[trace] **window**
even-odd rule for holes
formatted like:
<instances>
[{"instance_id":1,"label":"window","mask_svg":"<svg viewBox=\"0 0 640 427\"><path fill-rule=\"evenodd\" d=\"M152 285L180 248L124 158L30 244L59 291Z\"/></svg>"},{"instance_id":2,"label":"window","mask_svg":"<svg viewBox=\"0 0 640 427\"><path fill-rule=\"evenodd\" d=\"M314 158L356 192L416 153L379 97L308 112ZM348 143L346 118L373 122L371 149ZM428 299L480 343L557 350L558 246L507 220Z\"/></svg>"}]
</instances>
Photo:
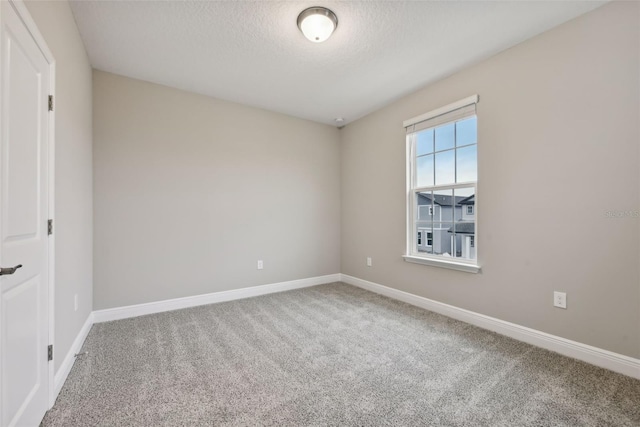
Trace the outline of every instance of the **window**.
<instances>
[{"instance_id":1,"label":"window","mask_svg":"<svg viewBox=\"0 0 640 427\"><path fill-rule=\"evenodd\" d=\"M473 236L470 236L470 247L475 247L475 236L471 235Z\"/></svg>"},{"instance_id":2,"label":"window","mask_svg":"<svg viewBox=\"0 0 640 427\"><path fill-rule=\"evenodd\" d=\"M404 122L407 133L407 250L404 258L408 261L447 267L472 272L478 272L476 250L469 252L465 246L468 241L475 248L476 223L462 214L474 215L474 206L467 203L477 201L477 126L476 105L479 99L476 95ZM428 249L422 247L424 235L420 233L416 241L416 230L425 230ZM436 205L439 213L437 217L433 215ZM424 215L425 206L429 206L428 215Z\"/></svg>"}]
</instances>

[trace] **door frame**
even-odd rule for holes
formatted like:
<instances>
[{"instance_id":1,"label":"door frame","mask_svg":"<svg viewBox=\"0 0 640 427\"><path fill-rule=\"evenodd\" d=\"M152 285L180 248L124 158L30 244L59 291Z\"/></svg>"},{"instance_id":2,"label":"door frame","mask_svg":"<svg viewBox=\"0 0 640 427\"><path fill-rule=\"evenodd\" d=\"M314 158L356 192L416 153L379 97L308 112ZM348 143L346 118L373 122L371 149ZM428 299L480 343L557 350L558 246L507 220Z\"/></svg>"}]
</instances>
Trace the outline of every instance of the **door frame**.
<instances>
[{"instance_id":1,"label":"door frame","mask_svg":"<svg viewBox=\"0 0 640 427\"><path fill-rule=\"evenodd\" d=\"M28 10L23 0L7 0L14 9L31 35L49 65L50 94L54 100L54 110L48 112L48 171L47 178L48 200L48 219L55 220L55 98L55 76L56 64L55 59L45 40ZM55 240L55 232L47 238L48 287L48 343L54 346L54 357L55 355ZM55 374L55 358L48 363L48 410L52 407L55 402L54 386ZM1 75L4 64L0 64L0 73Z\"/></svg>"}]
</instances>

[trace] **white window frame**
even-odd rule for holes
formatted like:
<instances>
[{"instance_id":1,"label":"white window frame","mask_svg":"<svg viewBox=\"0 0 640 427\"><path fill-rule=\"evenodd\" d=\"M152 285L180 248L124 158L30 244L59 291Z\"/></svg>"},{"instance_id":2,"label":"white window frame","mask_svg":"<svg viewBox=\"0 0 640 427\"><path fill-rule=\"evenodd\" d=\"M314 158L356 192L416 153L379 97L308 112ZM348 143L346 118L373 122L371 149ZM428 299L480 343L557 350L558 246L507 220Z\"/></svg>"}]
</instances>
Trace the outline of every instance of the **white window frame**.
<instances>
[{"instance_id":1,"label":"white window frame","mask_svg":"<svg viewBox=\"0 0 640 427\"><path fill-rule=\"evenodd\" d=\"M407 211L406 226L406 250L403 258L408 262L447 268L477 274L480 270L477 257L479 250L476 242L476 259L472 260L453 257L449 258L444 256L418 252L416 248L415 220L416 210L416 194L421 191L435 191L439 189L459 189L473 187L476 202L478 198L478 179L474 182L457 183L438 186L419 187L415 185L415 149L416 134L413 130L422 122L429 121L437 123L421 128L426 129L461 120L465 117L475 115L475 107L479 100L478 94L437 109L417 117L407 120L402 124L407 128L406 149L407 163L406 200ZM473 105L473 113L468 113L469 107ZM464 112L465 116L457 116L457 112ZM476 223L476 235L477 233L477 221Z\"/></svg>"},{"instance_id":2,"label":"white window frame","mask_svg":"<svg viewBox=\"0 0 640 427\"><path fill-rule=\"evenodd\" d=\"M466 215L473 215L474 213L474 205L466 205Z\"/></svg>"}]
</instances>

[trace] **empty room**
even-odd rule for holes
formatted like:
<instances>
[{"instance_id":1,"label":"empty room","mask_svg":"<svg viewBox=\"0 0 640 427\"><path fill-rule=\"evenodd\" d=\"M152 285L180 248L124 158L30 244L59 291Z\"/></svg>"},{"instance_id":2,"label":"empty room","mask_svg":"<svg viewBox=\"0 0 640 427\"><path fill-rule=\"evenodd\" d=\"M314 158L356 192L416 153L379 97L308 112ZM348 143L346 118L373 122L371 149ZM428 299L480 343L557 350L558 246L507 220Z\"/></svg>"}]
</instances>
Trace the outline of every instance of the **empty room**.
<instances>
[{"instance_id":1,"label":"empty room","mask_svg":"<svg viewBox=\"0 0 640 427\"><path fill-rule=\"evenodd\" d=\"M640 426L640 1L387 1L1 0L0 13L0 426Z\"/></svg>"}]
</instances>

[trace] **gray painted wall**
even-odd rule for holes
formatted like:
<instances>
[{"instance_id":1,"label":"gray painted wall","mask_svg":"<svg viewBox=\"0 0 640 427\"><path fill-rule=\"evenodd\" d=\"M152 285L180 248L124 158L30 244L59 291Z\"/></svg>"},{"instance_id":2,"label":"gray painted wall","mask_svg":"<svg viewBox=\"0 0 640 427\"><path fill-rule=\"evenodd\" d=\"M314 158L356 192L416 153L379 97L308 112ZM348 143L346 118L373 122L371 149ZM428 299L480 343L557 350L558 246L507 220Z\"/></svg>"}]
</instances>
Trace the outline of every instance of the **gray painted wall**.
<instances>
[{"instance_id":1,"label":"gray painted wall","mask_svg":"<svg viewBox=\"0 0 640 427\"><path fill-rule=\"evenodd\" d=\"M640 333L639 218L609 219L604 211L637 211L639 207L639 99L640 5L636 2L611 3L510 49L406 97L345 127L341 132L342 187L342 273L633 357L640 357ZM402 121L476 93L480 95L478 107L479 162L478 215L478 252L482 273L473 274L407 263L402 258L405 248L405 136ZM553 290L567 291L568 308L564 310L552 307ZM554 209L538 209L532 200L542 200ZM597 194L602 203L593 206L593 195ZM373 267L366 267L367 256L373 257ZM557 245L558 237L572 245ZM594 234L598 229L598 243L594 246Z\"/></svg>"},{"instance_id":2,"label":"gray painted wall","mask_svg":"<svg viewBox=\"0 0 640 427\"><path fill-rule=\"evenodd\" d=\"M57 371L75 338L92 310L92 246L93 224L92 199L92 71L68 3L59 1L27 1L26 6L56 59L55 140L55 332L54 363ZM74 297L77 293L79 302L78 311L74 311Z\"/></svg>"},{"instance_id":3,"label":"gray painted wall","mask_svg":"<svg viewBox=\"0 0 640 427\"><path fill-rule=\"evenodd\" d=\"M324 275L340 273L340 187L339 132L336 128L98 71L94 71L94 192L95 196L94 303L96 310ZM264 270L256 270L257 259L264 259Z\"/></svg>"}]
</instances>

